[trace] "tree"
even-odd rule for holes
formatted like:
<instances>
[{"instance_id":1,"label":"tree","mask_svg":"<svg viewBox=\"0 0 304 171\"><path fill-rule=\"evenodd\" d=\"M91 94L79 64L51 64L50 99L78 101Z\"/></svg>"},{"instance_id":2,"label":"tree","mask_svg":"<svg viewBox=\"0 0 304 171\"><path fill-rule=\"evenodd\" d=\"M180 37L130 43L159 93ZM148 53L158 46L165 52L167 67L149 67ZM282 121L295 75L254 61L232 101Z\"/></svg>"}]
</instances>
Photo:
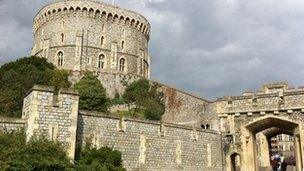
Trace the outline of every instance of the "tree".
<instances>
[{"instance_id":1,"label":"tree","mask_svg":"<svg viewBox=\"0 0 304 171\"><path fill-rule=\"evenodd\" d=\"M46 61L46 59L32 56L19 59L16 61L5 64L0 68L0 115L14 117L20 117L22 108L23 98L26 93L36 84L54 86L58 88L62 87L67 88L71 85L68 80L68 75L66 71L62 71L56 70L54 65Z\"/></svg>"},{"instance_id":2,"label":"tree","mask_svg":"<svg viewBox=\"0 0 304 171\"><path fill-rule=\"evenodd\" d=\"M68 71L64 70L60 70L56 69L54 71L53 69L52 77L50 81L50 84L55 87L55 90L59 90L61 88L67 88L71 87L71 82L69 82L69 75Z\"/></svg>"},{"instance_id":3,"label":"tree","mask_svg":"<svg viewBox=\"0 0 304 171\"><path fill-rule=\"evenodd\" d=\"M79 92L80 96L79 104L79 108L87 110L106 111L107 109L107 105L108 99L106 96L106 91L104 87L103 87L101 83L96 76L94 76L91 72L87 72L84 76L79 82L75 84L74 89L75 89Z\"/></svg>"},{"instance_id":4,"label":"tree","mask_svg":"<svg viewBox=\"0 0 304 171\"><path fill-rule=\"evenodd\" d=\"M151 87L151 85L149 81L145 79L141 79L132 83L128 86L127 87L124 94L123 93L123 97L128 104L135 104L135 109L133 109L133 114L131 115L135 116L138 112L143 111L144 115L146 119L155 120L160 120L165 111L165 106L162 99L163 99L163 93L159 92L158 90L159 86L155 83L153 83Z\"/></svg>"},{"instance_id":5,"label":"tree","mask_svg":"<svg viewBox=\"0 0 304 171\"><path fill-rule=\"evenodd\" d=\"M28 142L26 142L26 137L24 131L17 131L19 132L5 133L0 133L0 168L3 170L49 170L63 170L67 168L71 167L70 159L68 158L64 149L61 144L56 142L50 141L44 138L36 139L38 138L33 138Z\"/></svg>"},{"instance_id":6,"label":"tree","mask_svg":"<svg viewBox=\"0 0 304 171\"><path fill-rule=\"evenodd\" d=\"M80 149L78 150L78 154L76 154L76 167L75 165L76 170L83 171L91 170L94 171L125 171L122 164L122 160L121 153L118 151L108 147L102 147L99 149L95 148L91 148L91 144L85 144L87 145L83 148L82 149L80 145Z\"/></svg>"}]
</instances>

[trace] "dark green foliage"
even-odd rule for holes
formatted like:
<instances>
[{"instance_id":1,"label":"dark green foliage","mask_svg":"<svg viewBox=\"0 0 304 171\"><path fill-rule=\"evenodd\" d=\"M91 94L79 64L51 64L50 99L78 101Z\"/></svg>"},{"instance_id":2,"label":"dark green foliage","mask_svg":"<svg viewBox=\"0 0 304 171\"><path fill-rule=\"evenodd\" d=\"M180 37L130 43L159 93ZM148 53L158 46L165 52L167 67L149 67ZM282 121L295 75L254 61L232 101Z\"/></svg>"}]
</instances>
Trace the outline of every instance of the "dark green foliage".
<instances>
[{"instance_id":1,"label":"dark green foliage","mask_svg":"<svg viewBox=\"0 0 304 171\"><path fill-rule=\"evenodd\" d=\"M101 83L96 76L89 72L87 72L83 78L77 83L75 84L74 89L75 89L79 92L80 96L79 104L79 108L87 110L106 111L107 109L107 104L108 100L106 96L106 91L104 87L103 87Z\"/></svg>"},{"instance_id":2,"label":"dark green foliage","mask_svg":"<svg viewBox=\"0 0 304 171\"><path fill-rule=\"evenodd\" d=\"M30 57L26 58L22 58L16 61L5 64L0 68L0 115L4 116L17 117L21 117L21 112L24 94L25 95L35 84L55 86L57 88L62 87L67 88L71 85L68 81L68 75L65 71L61 71L55 70L55 66L45 60L47 59L36 57Z\"/></svg>"},{"instance_id":3,"label":"dark green foliage","mask_svg":"<svg viewBox=\"0 0 304 171\"><path fill-rule=\"evenodd\" d=\"M59 70L57 69L53 71L52 79L50 81L50 85L54 86L55 88L55 90L59 90L61 88L67 88L71 87L71 84L68 79L69 78L69 74L68 71L63 70Z\"/></svg>"},{"instance_id":4,"label":"dark green foliage","mask_svg":"<svg viewBox=\"0 0 304 171\"><path fill-rule=\"evenodd\" d=\"M126 101L122 98L113 98L115 99L111 99L108 103L108 107L109 106L119 105L126 104Z\"/></svg>"},{"instance_id":5,"label":"dark green foliage","mask_svg":"<svg viewBox=\"0 0 304 171\"><path fill-rule=\"evenodd\" d=\"M31 139L27 144L26 141L25 134L22 132L14 132L12 133L0 133L0 166L1 170L40 170L64 170L67 168L71 167L70 161L67 157L65 152L61 144L54 142L48 140L43 138L37 139Z\"/></svg>"},{"instance_id":6,"label":"dark green foliage","mask_svg":"<svg viewBox=\"0 0 304 171\"><path fill-rule=\"evenodd\" d=\"M164 114L165 110L165 106L162 100L163 98L163 94L157 90L159 86L155 84L150 85L149 81L145 79L141 79L132 83L128 86L127 87L124 94L123 93L123 97L128 104L135 104L136 108L134 109L133 110L133 116L137 115L139 113L143 112L146 119L155 120L161 120L161 116Z\"/></svg>"},{"instance_id":7,"label":"dark green foliage","mask_svg":"<svg viewBox=\"0 0 304 171\"><path fill-rule=\"evenodd\" d=\"M78 151L77 158L77 162L75 168L79 171L86 171L90 170L95 171L124 171L125 169L123 168L121 154L119 151L111 149L112 148L107 147L103 147L99 149L93 148L92 149L88 143L82 150L81 147Z\"/></svg>"},{"instance_id":8,"label":"dark green foliage","mask_svg":"<svg viewBox=\"0 0 304 171\"><path fill-rule=\"evenodd\" d=\"M146 107L144 111L144 115L146 119L153 120L161 120L161 118L165 111L165 108L163 103L157 99L148 99L146 102Z\"/></svg>"},{"instance_id":9,"label":"dark green foliage","mask_svg":"<svg viewBox=\"0 0 304 171\"><path fill-rule=\"evenodd\" d=\"M123 98L127 100L130 104L131 103L135 102L134 103L141 106L148 93L150 88L150 84L148 80L144 79L139 79L141 80L135 81L128 86L127 87L124 94L123 93Z\"/></svg>"},{"instance_id":10,"label":"dark green foliage","mask_svg":"<svg viewBox=\"0 0 304 171\"><path fill-rule=\"evenodd\" d=\"M165 113L165 105L163 101L163 93L162 93L157 90L159 87L159 85L155 84L154 83L151 87L150 91L148 93L148 97L145 101L144 107L145 106L144 114L146 119L155 120L161 120L162 115Z\"/></svg>"},{"instance_id":11,"label":"dark green foliage","mask_svg":"<svg viewBox=\"0 0 304 171\"><path fill-rule=\"evenodd\" d=\"M86 146L82 149L80 145L76 148L75 164L73 165L70 161L66 154L66 152L61 144L56 142L50 141L42 137L38 139L34 138L26 142L26 134L22 131L18 131L16 132L8 133L4 133L0 132L0 170L17 171L17 170L30 171L61 171L65 170L90 171L125 171L122 164L122 160L120 152L107 147L103 147L99 149L94 148L90 148L90 144Z\"/></svg>"}]
</instances>

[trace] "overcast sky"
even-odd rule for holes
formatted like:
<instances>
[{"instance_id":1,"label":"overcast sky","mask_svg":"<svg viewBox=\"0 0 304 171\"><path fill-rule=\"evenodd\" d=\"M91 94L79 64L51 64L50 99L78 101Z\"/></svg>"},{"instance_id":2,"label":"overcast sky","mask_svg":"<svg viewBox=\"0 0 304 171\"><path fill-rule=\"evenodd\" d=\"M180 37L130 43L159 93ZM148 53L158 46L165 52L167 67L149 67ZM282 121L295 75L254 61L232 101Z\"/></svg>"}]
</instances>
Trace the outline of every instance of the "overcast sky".
<instances>
[{"instance_id":1,"label":"overcast sky","mask_svg":"<svg viewBox=\"0 0 304 171\"><path fill-rule=\"evenodd\" d=\"M263 83L279 81L287 81L292 86L300 86L304 84L304 0L298 0L217 0L116 0L117 5L136 11L144 15L150 22L152 26L152 31L150 45L150 54L152 62L152 79L159 81L198 95L207 99L213 99L226 95L237 95L247 90L258 90ZM37 11L51 0L0 0L0 64L28 55L32 44L32 20ZM109 3L110 0L103 0Z\"/></svg>"}]
</instances>

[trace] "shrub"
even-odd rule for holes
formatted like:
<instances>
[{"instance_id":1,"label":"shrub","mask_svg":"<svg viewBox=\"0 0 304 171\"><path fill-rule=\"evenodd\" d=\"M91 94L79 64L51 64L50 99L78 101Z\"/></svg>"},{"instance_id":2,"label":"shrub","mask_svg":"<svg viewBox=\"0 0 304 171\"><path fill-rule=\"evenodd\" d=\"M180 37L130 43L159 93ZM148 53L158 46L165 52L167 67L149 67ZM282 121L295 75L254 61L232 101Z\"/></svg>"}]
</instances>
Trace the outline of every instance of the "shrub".
<instances>
[{"instance_id":1,"label":"shrub","mask_svg":"<svg viewBox=\"0 0 304 171\"><path fill-rule=\"evenodd\" d=\"M106 91L104 87L103 87L101 83L96 76L94 76L91 72L87 72L83 78L77 83L75 84L74 89L75 89L79 92L80 96L79 103L79 108L87 110L106 111L107 109L107 104L108 100L106 96Z\"/></svg>"},{"instance_id":2,"label":"shrub","mask_svg":"<svg viewBox=\"0 0 304 171\"><path fill-rule=\"evenodd\" d=\"M82 171L90 170L97 171L101 170L102 171L109 171L107 170L114 171L124 171L125 169L123 168L121 154L119 151L111 149L112 148L107 147L103 147L99 149L93 148L88 144L82 149L78 150L76 166L75 167L76 170Z\"/></svg>"},{"instance_id":3,"label":"shrub","mask_svg":"<svg viewBox=\"0 0 304 171\"><path fill-rule=\"evenodd\" d=\"M31 139L27 144L26 141L26 137L24 132L20 132L4 133L0 133L0 168L4 170L63 170L67 168L72 167L70 161L66 155L66 153L64 149L60 143L53 142L43 138L38 139L36 138Z\"/></svg>"}]
</instances>

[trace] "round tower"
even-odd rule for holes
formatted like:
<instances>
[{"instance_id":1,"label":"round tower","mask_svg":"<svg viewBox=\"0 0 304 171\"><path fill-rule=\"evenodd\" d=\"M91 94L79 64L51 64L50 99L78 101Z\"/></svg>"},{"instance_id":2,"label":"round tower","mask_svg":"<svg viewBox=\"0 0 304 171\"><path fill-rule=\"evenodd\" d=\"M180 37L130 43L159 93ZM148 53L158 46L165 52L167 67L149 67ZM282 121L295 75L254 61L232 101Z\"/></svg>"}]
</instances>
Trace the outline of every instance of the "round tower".
<instances>
[{"instance_id":1,"label":"round tower","mask_svg":"<svg viewBox=\"0 0 304 171\"><path fill-rule=\"evenodd\" d=\"M150 60L148 52L148 46L150 30L150 24L143 16L134 12L104 3L87 0L66 0L49 4L43 7L36 15L33 22L34 42L32 50L32 55L44 57L59 68L74 71L92 71L98 75L109 74L115 74L125 75L129 74L141 76L148 78L150 77Z\"/></svg>"}]
</instances>

